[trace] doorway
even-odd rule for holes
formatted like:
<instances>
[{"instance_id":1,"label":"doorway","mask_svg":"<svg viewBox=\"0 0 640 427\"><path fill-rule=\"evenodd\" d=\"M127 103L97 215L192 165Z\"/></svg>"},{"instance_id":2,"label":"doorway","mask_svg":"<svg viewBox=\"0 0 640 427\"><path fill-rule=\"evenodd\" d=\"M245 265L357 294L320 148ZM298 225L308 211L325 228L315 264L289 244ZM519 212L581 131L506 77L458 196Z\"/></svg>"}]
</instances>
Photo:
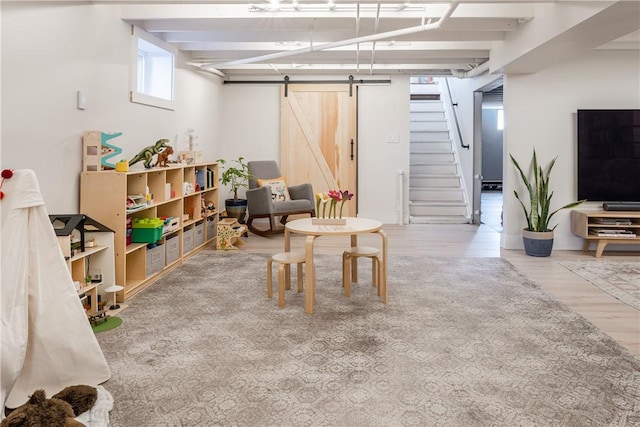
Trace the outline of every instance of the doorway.
<instances>
[{"instance_id":1,"label":"doorway","mask_svg":"<svg viewBox=\"0 0 640 427\"><path fill-rule=\"evenodd\" d=\"M478 212L477 223L486 225L498 232L502 232L503 182L503 134L504 124L503 91L502 79L500 78L490 85L480 90L476 99L477 104L479 100L480 119L475 119L476 132L480 137L479 152L474 153L474 158L479 161L479 171L474 171L474 175L480 177L480 181L476 187L480 194L476 199L477 206L474 206L474 212Z\"/></svg>"}]
</instances>

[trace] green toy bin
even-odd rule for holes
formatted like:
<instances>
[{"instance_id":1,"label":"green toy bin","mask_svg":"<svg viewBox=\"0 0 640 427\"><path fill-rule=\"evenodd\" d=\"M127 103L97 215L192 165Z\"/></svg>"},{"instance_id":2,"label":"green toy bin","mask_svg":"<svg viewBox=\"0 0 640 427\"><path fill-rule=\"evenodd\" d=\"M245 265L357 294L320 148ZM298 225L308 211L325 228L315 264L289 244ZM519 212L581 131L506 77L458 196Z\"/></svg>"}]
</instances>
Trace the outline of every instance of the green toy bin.
<instances>
[{"instance_id":1,"label":"green toy bin","mask_svg":"<svg viewBox=\"0 0 640 427\"><path fill-rule=\"evenodd\" d=\"M162 234L164 221L158 218L134 218L132 225L132 242L137 243L154 243L162 238Z\"/></svg>"}]
</instances>

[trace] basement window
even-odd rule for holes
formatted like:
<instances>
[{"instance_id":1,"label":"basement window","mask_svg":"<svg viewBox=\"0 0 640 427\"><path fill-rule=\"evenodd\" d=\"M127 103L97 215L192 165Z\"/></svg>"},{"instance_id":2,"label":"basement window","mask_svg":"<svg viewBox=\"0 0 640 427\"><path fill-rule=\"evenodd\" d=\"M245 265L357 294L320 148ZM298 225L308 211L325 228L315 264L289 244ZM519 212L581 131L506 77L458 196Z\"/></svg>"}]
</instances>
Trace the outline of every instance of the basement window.
<instances>
[{"instance_id":1,"label":"basement window","mask_svg":"<svg viewBox=\"0 0 640 427\"><path fill-rule=\"evenodd\" d=\"M136 27L132 27L133 42L132 53L130 98L132 102L173 110L174 106L174 83L176 48Z\"/></svg>"}]
</instances>

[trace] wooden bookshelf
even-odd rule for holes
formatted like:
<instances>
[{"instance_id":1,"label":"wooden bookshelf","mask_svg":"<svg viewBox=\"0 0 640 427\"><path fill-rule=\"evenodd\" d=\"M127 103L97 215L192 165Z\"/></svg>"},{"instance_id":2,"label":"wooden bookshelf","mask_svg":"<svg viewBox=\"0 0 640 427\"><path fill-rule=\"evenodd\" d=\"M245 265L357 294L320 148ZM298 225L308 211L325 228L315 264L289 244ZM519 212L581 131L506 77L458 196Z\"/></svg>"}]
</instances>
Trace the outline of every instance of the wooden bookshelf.
<instances>
[{"instance_id":1,"label":"wooden bookshelf","mask_svg":"<svg viewBox=\"0 0 640 427\"><path fill-rule=\"evenodd\" d=\"M218 207L218 164L214 163L176 165L124 172L106 171L87 171L81 173L81 211L114 231L115 273L115 283L125 288L117 294L117 302L121 303L153 283L164 273L180 265L186 256L194 254L208 244L215 242L217 229ZM178 218L178 227L165 234L155 243L127 243L127 221L136 218L164 218ZM202 209L209 202L214 202L215 209ZM146 202L147 188L152 197L152 201ZM132 204L127 208L127 199L135 196Z\"/></svg>"}]
</instances>

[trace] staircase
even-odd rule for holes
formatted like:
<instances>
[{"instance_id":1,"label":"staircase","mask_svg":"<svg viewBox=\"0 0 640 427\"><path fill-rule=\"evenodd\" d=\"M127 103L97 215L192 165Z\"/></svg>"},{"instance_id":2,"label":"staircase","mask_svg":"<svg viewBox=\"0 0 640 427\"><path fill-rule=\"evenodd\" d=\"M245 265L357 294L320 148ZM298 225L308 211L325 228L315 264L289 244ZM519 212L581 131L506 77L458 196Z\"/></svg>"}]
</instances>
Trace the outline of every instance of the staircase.
<instances>
[{"instance_id":1,"label":"staircase","mask_svg":"<svg viewBox=\"0 0 640 427\"><path fill-rule=\"evenodd\" d=\"M409 223L471 223L470 210L463 183L457 152L454 146L447 117L438 84L420 85L412 84L412 92L422 92L422 96L412 96L410 108L411 115L410 132L409 212ZM432 92L426 96L425 92Z\"/></svg>"}]
</instances>

